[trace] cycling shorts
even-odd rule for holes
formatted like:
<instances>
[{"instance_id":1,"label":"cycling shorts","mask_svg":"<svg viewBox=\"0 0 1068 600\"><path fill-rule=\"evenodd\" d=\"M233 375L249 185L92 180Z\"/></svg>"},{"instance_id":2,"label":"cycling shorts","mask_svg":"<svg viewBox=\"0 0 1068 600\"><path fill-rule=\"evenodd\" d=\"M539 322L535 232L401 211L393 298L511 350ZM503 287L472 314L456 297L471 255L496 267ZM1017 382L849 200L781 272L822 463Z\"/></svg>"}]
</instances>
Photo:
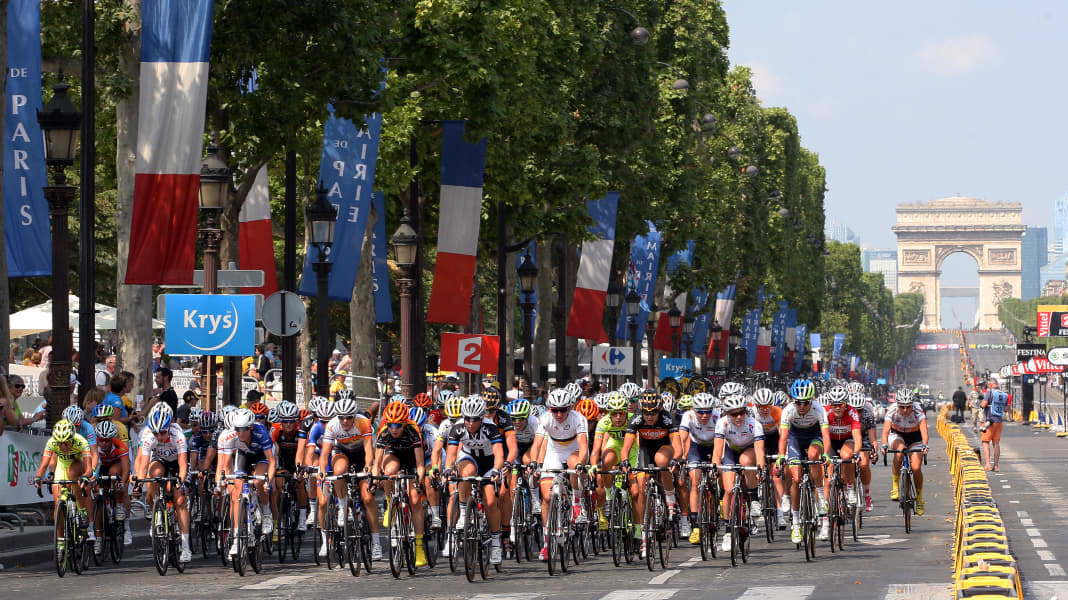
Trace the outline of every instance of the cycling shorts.
<instances>
[{"instance_id":1,"label":"cycling shorts","mask_svg":"<svg viewBox=\"0 0 1068 600\"><path fill-rule=\"evenodd\" d=\"M740 459L741 454L750 449L754 448L754 446L748 446L739 450L735 449L725 444L723 452L722 464L727 465L736 465L741 464Z\"/></svg>"},{"instance_id":2,"label":"cycling shorts","mask_svg":"<svg viewBox=\"0 0 1068 600\"><path fill-rule=\"evenodd\" d=\"M787 459L791 461L806 460L808 457L807 450L812 445L819 445L822 450L822 438L819 426L810 428L790 428L788 436L788 448Z\"/></svg>"},{"instance_id":3,"label":"cycling shorts","mask_svg":"<svg viewBox=\"0 0 1068 600\"><path fill-rule=\"evenodd\" d=\"M260 464L267 464L267 460L263 451L249 453L238 451L234 453L234 461L233 470L234 474L250 474ZM174 465L177 465L177 461L175 461Z\"/></svg>"},{"instance_id":4,"label":"cycling shorts","mask_svg":"<svg viewBox=\"0 0 1068 600\"><path fill-rule=\"evenodd\" d=\"M849 438L847 439L838 440L832 439L831 442L831 447L828 453L830 457L839 456L842 448L846 443L853 444L853 438Z\"/></svg>"},{"instance_id":5,"label":"cycling shorts","mask_svg":"<svg viewBox=\"0 0 1068 600\"><path fill-rule=\"evenodd\" d=\"M568 460L571 455L579 451L579 446L577 438L564 443L557 442L553 440L546 440L546 450L543 463L543 469L568 469ZM554 476L550 474L543 474L541 479L550 479Z\"/></svg>"},{"instance_id":6,"label":"cycling shorts","mask_svg":"<svg viewBox=\"0 0 1068 600\"><path fill-rule=\"evenodd\" d=\"M333 459L340 455L346 458L350 467L357 469L357 471L363 470L366 463L366 454L362 446L355 448L351 448L333 446L330 464L333 465Z\"/></svg>"},{"instance_id":7,"label":"cycling shorts","mask_svg":"<svg viewBox=\"0 0 1068 600\"><path fill-rule=\"evenodd\" d=\"M469 461L476 465L476 474L479 476L484 476L493 469L495 460L493 455L485 456L474 456L465 452L460 452L456 461L458 471L460 463L464 461ZM489 481L482 485L493 485Z\"/></svg>"},{"instance_id":8,"label":"cycling shorts","mask_svg":"<svg viewBox=\"0 0 1068 600\"><path fill-rule=\"evenodd\" d=\"M714 445L702 445L695 442L691 442L686 459L687 464L704 463L711 462L714 448Z\"/></svg>"},{"instance_id":9,"label":"cycling shorts","mask_svg":"<svg viewBox=\"0 0 1068 600\"><path fill-rule=\"evenodd\" d=\"M911 432L903 432L891 429L891 431L888 437L888 445L892 448L895 441L901 440L905 443L905 448L910 449L917 448L922 445L922 435L919 430Z\"/></svg>"}]
</instances>

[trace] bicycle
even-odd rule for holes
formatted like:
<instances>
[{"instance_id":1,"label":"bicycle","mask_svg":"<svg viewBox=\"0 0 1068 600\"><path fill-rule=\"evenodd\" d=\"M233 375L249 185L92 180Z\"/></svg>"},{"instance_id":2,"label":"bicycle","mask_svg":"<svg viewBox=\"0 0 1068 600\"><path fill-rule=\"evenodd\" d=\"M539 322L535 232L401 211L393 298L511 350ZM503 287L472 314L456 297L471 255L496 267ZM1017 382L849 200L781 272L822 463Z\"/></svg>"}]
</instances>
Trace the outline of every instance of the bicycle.
<instances>
[{"instance_id":1,"label":"bicycle","mask_svg":"<svg viewBox=\"0 0 1068 600\"><path fill-rule=\"evenodd\" d=\"M587 470L583 468L579 472L577 476L580 488L583 490L580 496L581 511L586 515L585 523L579 523L575 520L573 528L575 549L574 554L577 562L577 556L580 552L584 561L588 559L591 551L595 556L599 554L596 545L597 528L595 487Z\"/></svg>"},{"instance_id":2,"label":"bicycle","mask_svg":"<svg viewBox=\"0 0 1068 600\"><path fill-rule=\"evenodd\" d=\"M777 512L778 504L776 501L774 484L772 479L770 466L763 474L758 483L758 496L761 508L761 512L763 519L766 539L769 544L774 542L775 531L777 528ZM778 454L766 455L766 465L772 465L778 458Z\"/></svg>"},{"instance_id":3,"label":"bicycle","mask_svg":"<svg viewBox=\"0 0 1068 600\"><path fill-rule=\"evenodd\" d=\"M83 481L66 479L59 480L47 478L39 481L41 485L61 485L60 500L56 505L54 532L55 566L59 577L63 577L68 569L80 574L88 568L88 554L93 551L89 546L87 529L88 519L81 512L73 496L71 485L83 485ZM42 490L38 488L38 496L43 498Z\"/></svg>"},{"instance_id":4,"label":"bicycle","mask_svg":"<svg viewBox=\"0 0 1068 600\"><path fill-rule=\"evenodd\" d=\"M101 475L96 478L99 485L94 496L93 504L94 510L94 524L100 523L97 529L97 535L102 537L103 541L100 556L94 550L93 555L95 565L100 566L105 552L110 556L113 564L118 564L121 560L124 551L124 547L122 538L125 531L125 521L119 521L116 517L115 483L121 480L121 476L107 475Z\"/></svg>"},{"instance_id":5,"label":"bicycle","mask_svg":"<svg viewBox=\"0 0 1068 600\"><path fill-rule=\"evenodd\" d=\"M246 573L246 567L250 565L257 574L262 572L266 536L262 532L262 510L259 504L259 499L249 482L254 481L267 481L266 475L237 474L226 474L225 479L229 482L235 482L240 481L242 485L237 513L233 516L235 521L235 533L238 551L233 562L233 568L242 578Z\"/></svg>"},{"instance_id":6,"label":"bicycle","mask_svg":"<svg viewBox=\"0 0 1068 600\"><path fill-rule=\"evenodd\" d=\"M359 576L362 567L367 573L371 573L371 537L360 493L360 481L371 477L367 472L349 472L344 474L327 476L324 480L325 484L330 484L323 529L326 533L327 547L327 567L332 570L334 561L340 567L347 562L352 576ZM332 482L345 479L347 487L347 514L343 529L339 532L337 520L337 508L340 501L334 494ZM318 562L318 553L314 552L316 558Z\"/></svg>"},{"instance_id":7,"label":"bicycle","mask_svg":"<svg viewBox=\"0 0 1068 600\"><path fill-rule=\"evenodd\" d=\"M133 480L138 486L149 483L157 483L157 490L151 506L151 536L154 562L159 575L165 576L169 565L173 565L179 573L184 572L186 564L179 560L181 545L181 538L178 529L173 501L173 487L165 484L179 484L179 479L173 476L148 477Z\"/></svg>"},{"instance_id":8,"label":"bicycle","mask_svg":"<svg viewBox=\"0 0 1068 600\"><path fill-rule=\"evenodd\" d=\"M622 470L600 470L600 474L614 476L613 486L606 490L606 509L608 513L609 527L609 546L611 550L614 566L619 567L621 563L621 559L628 564L633 563L634 547L634 530L632 510L629 493L626 483L626 473Z\"/></svg>"},{"instance_id":9,"label":"bicycle","mask_svg":"<svg viewBox=\"0 0 1068 600\"><path fill-rule=\"evenodd\" d=\"M568 573L569 551L576 565L578 564L572 537L573 505L573 494L569 475L578 475L579 469L546 469L541 473L553 475L550 497L549 508L546 525L547 541L546 551L548 572L551 576L555 574L555 561L559 559L561 573Z\"/></svg>"},{"instance_id":10,"label":"bicycle","mask_svg":"<svg viewBox=\"0 0 1068 600\"><path fill-rule=\"evenodd\" d=\"M190 487L194 490L189 493L190 503L191 540L199 539L202 556L206 559L211 548L216 546L215 541L217 533L216 511L213 492L214 488L214 480L207 471L190 470L189 474L194 482ZM203 490L200 489L200 484L195 482L197 478L203 479Z\"/></svg>"},{"instance_id":11,"label":"bicycle","mask_svg":"<svg viewBox=\"0 0 1068 600\"><path fill-rule=\"evenodd\" d=\"M475 578L475 569L476 565L483 580L487 579L491 538L486 515L484 511L484 502L481 489L484 483L496 482L494 478L476 476L452 477L448 481L455 483L471 483L471 492L466 504L466 521L463 528L463 547L465 574L468 581L473 583ZM496 563L494 567L497 572L501 572L501 565ZM450 556L455 553L451 551Z\"/></svg>"},{"instance_id":12,"label":"bicycle","mask_svg":"<svg viewBox=\"0 0 1068 600\"><path fill-rule=\"evenodd\" d=\"M299 507L297 501L297 485L299 480L293 474L286 472L276 472L276 478L283 478L283 484L280 492L277 533L278 537L277 548L279 563L286 562L287 546L292 559L298 561L303 543L304 532L299 529Z\"/></svg>"},{"instance_id":13,"label":"bicycle","mask_svg":"<svg viewBox=\"0 0 1068 600\"><path fill-rule=\"evenodd\" d=\"M913 470L911 466L910 455L924 452L924 448L895 450L887 448L883 452L883 461L885 467L887 462L887 454L902 454L903 458L899 475L899 504L904 518L906 534L911 532L911 514L915 512L916 494L916 489ZM924 466L927 462L925 454L923 458Z\"/></svg>"},{"instance_id":14,"label":"bicycle","mask_svg":"<svg viewBox=\"0 0 1068 600\"><path fill-rule=\"evenodd\" d=\"M816 490L809 471L811 466L826 466L822 460L811 461L807 460L795 460L790 464L802 466L802 474L799 482L800 520L802 535L802 541L799 545L804 547L806 562L810 562L815 556L815 544L819 523L819 516L816 503Z\"/></svg>"},{"instance_id":15,"label":"bicycle","mask_svg":"<svg viewBox=\"0 0 1068 600\"><path fill-rule=\"evenodd\" d=\"M854 458L846 462L838 457L831 457L831 463L828 502L828 514L829 538L832 554L837 544L838 550L843 550L844 528L847 520L852 521L846 496L846 484L841 475L841 467L843 463L849 462L854 465L854 480L858 480L856 465L858 461Z\"/></svg>"},{"instance_id":16,"label":"bicycle","mask_svg":"<svg viewBox=\"0 0 1068 600\"><path fill-rule=\"evenodd\" d=\"M731 490L732 498L727 528L731 535L731 543L730 556L732 566L736 566L739 556L744 564L748 562L750 542L750 536L754 523L754 518L748 508L747 492L744 483L744 472L749 471L762 472L761 468L757 466L744 466L739 464L719 466L719 470L735 472L734 482Z\"/></svg>"},{"instance_id":17,"label":"bicycle","mask_svg":"<svg viewBox=\"0 0 1068 600\"><path fill-rule=\"evenodd\" d=\"M720 485L715 464L711 463L698 463L688 466L692 470L697 470L702 473L698 483L699 506L698 519L698 526L700 533L700 548L702 560L707 560L710 554L712 558L716 558L716 539L718 535L720 520L719 502L721 495Z\"/></svg>"},{"instance_id":18,"label":"bicycle","mask_svg":"<svg viewBox=\"0 0 1068 600\"><path fill-rule=\"evenodd\" d=\"M650 571L654 570L655 559L653 549L655 543L661 567L666 569L670 556L669 529L670 517L667 504L666 493L659 479L658 473L672 470L668 467L632 467L633 471L646 474L647 478L643 492L645 496L645 513L643 519L643 541L647 566Z\"/></svg>"},{"instance_id":19,"label":"bicycle","mask_svg":"<svg viewBox=\"0 0 1068 600\"><path fill-rule=\"evenodd\" d=\"M406 568L410 576L414 574L416 569L415 564L415 533L408 490L408 482L415 479L415 475L405 474L396 474L389 476L376 476L371 479L376 482L383 481L394 481L393 491L387 498L389 545L389 560L391 573L395 578L399 578L402 568Z\"/></svg>"},{"instance_id":20,"label":"bicycle","mask_svg":"<svg viewBox=\"0 0 1068 600\"><path fill-rule=\"evenodd\" d=\"M231 540L231 500L223 487L213 487L212 492L212 504L218 504L214 512L216 516L213 525L216 551L224 567L231 566L229 555L229 547ZM224 482L224 486L228 486L230 482ZM215 480L210 478L213 483Z\"/></svg>"},{"instance_id":21,"label":"bicycle","mask_svg":"<svg viewBox=\"0 0 1068 600\"><path fill-rule=\"evenodd\" d=\"M541 524L533 512L533 495L531 491L533 487L530 481L531 475L527 467L515 466L512 470L516 483L513 493L513 501L510 534L514 549L516 562L521 562L521 551L528 562L532 560L531 556L538 551L537 542L540 538Z\"/></svg>"}]
</instances>

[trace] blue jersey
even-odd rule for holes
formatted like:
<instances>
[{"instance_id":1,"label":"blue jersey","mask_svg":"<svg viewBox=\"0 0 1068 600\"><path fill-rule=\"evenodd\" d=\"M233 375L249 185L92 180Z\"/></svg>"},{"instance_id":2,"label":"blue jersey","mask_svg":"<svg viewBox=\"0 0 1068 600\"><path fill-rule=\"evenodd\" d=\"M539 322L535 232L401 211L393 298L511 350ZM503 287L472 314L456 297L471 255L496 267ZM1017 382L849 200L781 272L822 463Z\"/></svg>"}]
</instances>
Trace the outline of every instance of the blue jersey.
<instances>
[{"instance_id":1,"label":"blue jersey","mask_svg":"<svg viewBox=\"0 0 1068 600\"><path fill-rule=\"evenodd\" d=\"M86 420L82 420L79 425L77 433L86 439L86 440L90 446L97 444L97 438L94 427Z\"/></svg>"},{"instance_id":2,"label":"blue jersey","mask_svg":"<svg viewBox=\"0 0 1068 600\"><path fill-rule=\"evenodd\" d=\"M118 416L124 418L128 416L126 408L121 398L117 395L111 392L109 392L102 401L102 404L113 407Z\"/></svg>"},{"instance_id":3,"label":"blue jersey","mask_svg":"<svg viewBox=\"0 0 1068 600\"><path fill-rule=\"evenodd\" d=\"M203 432L191 436L187 444L187 452L191 455L196 455L198 460L201 460L205 457L208 450L215 447L214 432L205 439Z\"/></svg>"},{"instance_id":4,"label":"blue jersey","mask_svg":"<svg viewBox=\"0 0 1068 600\"><path fill-rule=\"evenodd\" d=\"M325 423L321 421L317 421L311 427L307 435L308 438L307 445L316 447L317 454L319 451L320 441L325 431Z\"/></svg>"}]
</instances>

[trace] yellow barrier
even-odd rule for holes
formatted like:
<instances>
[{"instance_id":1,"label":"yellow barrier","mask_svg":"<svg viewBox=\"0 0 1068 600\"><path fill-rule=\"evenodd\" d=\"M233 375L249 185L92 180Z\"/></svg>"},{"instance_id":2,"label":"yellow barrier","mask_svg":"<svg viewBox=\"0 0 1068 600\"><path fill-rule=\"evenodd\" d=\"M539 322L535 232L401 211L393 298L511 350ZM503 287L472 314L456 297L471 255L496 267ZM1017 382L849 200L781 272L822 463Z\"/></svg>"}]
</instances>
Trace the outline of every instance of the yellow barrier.
<instances>
[{"instance_id":1,"label":"yellow barrier","mask_svg":"<svg viewBox=\"0 0 1068 600\"><path fill-rule=\"evenodd\" d=\"M967 598L971 600L988 599L1023 598L1022 587L1015 559L1011 554L1003 522L989 486L986 473L972 447L957 425L948 420L949 406L943 406L937 420L937 430L946 443L956 502L956 525L954 535L954 598Z\"/></svg>"}]
</instances>

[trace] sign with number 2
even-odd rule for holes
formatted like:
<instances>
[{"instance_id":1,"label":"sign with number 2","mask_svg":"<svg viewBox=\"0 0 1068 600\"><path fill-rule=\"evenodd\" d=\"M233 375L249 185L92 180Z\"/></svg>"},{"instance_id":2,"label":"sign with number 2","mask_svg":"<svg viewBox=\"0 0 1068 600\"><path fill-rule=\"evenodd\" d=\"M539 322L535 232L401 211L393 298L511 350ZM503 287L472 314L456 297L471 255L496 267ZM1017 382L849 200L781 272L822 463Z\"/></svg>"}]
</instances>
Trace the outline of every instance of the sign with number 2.
<instances>
[{"instance_id":1,"label":"sign with number 2","mask_svg":"<svg viewBox=\"0 0 1068 600\"><path fill-rule=\"evenodd\" d=\"M497 373L497 368L499 348L498 336L492 335L467 334L459 333L443 333L441 341L441 357L440 366L441 370L472 373L491 374Z\"/></svg>"}]
</instances>

